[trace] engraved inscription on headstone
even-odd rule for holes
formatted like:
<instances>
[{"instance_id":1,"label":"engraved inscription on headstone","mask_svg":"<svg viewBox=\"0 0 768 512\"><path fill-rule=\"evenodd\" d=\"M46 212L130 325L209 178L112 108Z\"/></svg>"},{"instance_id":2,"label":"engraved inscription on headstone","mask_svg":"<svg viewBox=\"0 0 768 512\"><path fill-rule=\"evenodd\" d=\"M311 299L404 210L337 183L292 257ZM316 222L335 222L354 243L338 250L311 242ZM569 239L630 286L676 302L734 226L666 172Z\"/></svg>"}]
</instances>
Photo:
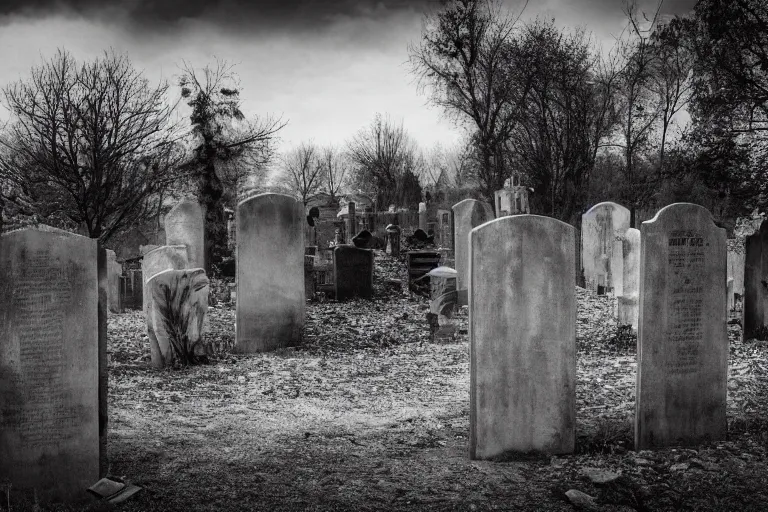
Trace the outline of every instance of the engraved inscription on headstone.
<instances>
[{"instance_id":1,"label":"engraved inscription on headstone","mask_svg":"<svg viewBox=\"0 0 768 512\"><path fill-rule=\"evenodd\" d=\"M0 310L4 313L0 322L0 438L0 481L8 480L17 488L35 489L43 500L76 498L99 477L99 344L103 342L98 324L99 290L96 240L47 228L14 231L3 235L0 245L0 289L7 292L0 295Z\"/></svg>"},{"instance_id":2,"label":"engraved inscription on headstone","mask_svg":"<svg viewBox=\"0 0 768 512\"><path fill-rule=\"evenodd\" d=\"M709 212L703 207L687 203L679 203L662 208L653 219L642 224L640 310L638 341L638 364L635 442L637 450L722 439L726 431L726 380L728 349L726 326L726 297L722 287L726 277L725 229L716 227Z\"/></svg>"}]
</instances>

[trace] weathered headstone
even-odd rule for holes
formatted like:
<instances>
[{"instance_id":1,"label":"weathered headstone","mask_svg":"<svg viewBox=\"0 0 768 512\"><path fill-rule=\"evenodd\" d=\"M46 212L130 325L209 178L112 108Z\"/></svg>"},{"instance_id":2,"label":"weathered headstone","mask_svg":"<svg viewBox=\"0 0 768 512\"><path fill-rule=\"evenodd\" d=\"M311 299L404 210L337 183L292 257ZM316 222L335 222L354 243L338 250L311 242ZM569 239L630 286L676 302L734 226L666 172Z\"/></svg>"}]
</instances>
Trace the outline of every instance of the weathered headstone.
<instances>
[{"instance_id":1,"label":"weathered headstone","mask_svg":"<svg viewBox=\"0 0 768 512\"><path fill-rule=\"evenodd\" d=\"M166 246L183 245L187 247L188 268L204 268L205 258L205 244L204 240L205 232L204 224L205 220L204 210L200 203L194 200L187 199L174 206L165 217Z\"/></svg>"},{"instance_id":2,"label":"weathered headstone","mask_svg":"<svg viewBox=\"0 0 768 512\"><path fill-rule=\"evenodd\" d=\"M728 360L728 341L726 329L726 306L723 285L726 279L726 232L715 225L709 212L701 206L688 203L677 203L661 209L652 220L641 223L641 271L635 433L635 446L638 450L719 440L726 435L726 376Z\"/></svg>"},{"instance_id":3,"label":"weathered headstone","mask_svg":"<svg viewBox=\"0 0 768 512\"><path fill-rule=\"evenodd\" d=\"M190 269L188 270L167 270L157 273L148 280L147 287L150 291L150 302L147 309L147 321L152 365L159 368L172 365L176 362L185 365L197 362L202 358L212 355L212 348L204 341L203 328L208 309L209 281L203 269Z\"/></svg>"},{"instance_id":4,"label":"weathered headstone","mask_svg":"<svg viewBox=\"0 0 768 512\"><path fill-rule=\"evenodd\" d=\"M618 321L619 325L632 325L632 330L636 332L638 327L639 307L640 258L641 246L641 235L639 230L634 228L629 228L621 238L623 261L622 267L623 273L623 294L618 297Z\"/></svg>"},{"instance_id":5,"label":"weathered headstone","mask_svg":"<svg viewBox=\"0 0 768 512\"><path fill-rule=\"evenodd\" d=\"M147 284L148 280L156 274L166 270L180 270L188 268L188 253L186 245L176 245L172 246L162 246L145 253L142 259L142 285L143 311L147 314L147 306L151 299L151 291Z\"/></svg>"},{"instance_id":6,"label":"weathered headstone","mask_svg":"<svg viewBox=\"0 0 768 512\"><path fill-rule=\"evenodd\" d=\"M393 224L389 224L386 228L387 239L386 246L386 252L397 259L400 255L400 241L401 229L399 225Z\"/></svg>"},{"instance_id":7,"label":"weathered headstone","mask_svg":"<svg viewBox=\"0 0 768 512\"><path fill-rule=\"evenodd\" d=\"M268 193L255 196L239 203L237 225L237 280L238 292L236 314L236 342L234 350L239 353L262 352L297 344L301 341L304 322L305 300L304 277L304 244L302 223L304 219L303 206L289 195Z\"/></svg>"},{"instance_id":8,"label":"weathered headstone","mask_svg":"<svg viewBox=\"0 0 768 512\"><path fill-rule=\"evenodd\" d=\"M106 250L106 263L108 287L108 307L111 312L118 313L121 311L120 296L120 277L122 273L122 265L116 261L116 252L112 250Z\"/></svg>"},{"instance_id":9,"label":"weathered headstone","mask_svg":"<svg viewBox=\"0 0 768 512\"><path fill-rule=\"evenodd\" d=\"M0 309L3 313L0 322L0 481L9 483L16 489L35 490L36 497L42 501L56 500L75 501L87 496L84 490L100 478L100 467L106 467L106 402L101 403L101 397L106 398L106 253L98 248L96 240L41 225L40 229L25 229L2 234L0 245Z\"/></svg>"},{"instance_id":10,"label":"weathered headstone","mask_svg":"<svg viewBox=\"0 0 768 512\"><path fill-rule=\"evenodd\" d=\"M468 293L468 274L469 244L468 239L470 231L474 228L486 222L494 219L493 208L488 203L472 199L466 199L452 206L452 218L451 222L454 232L454 239L455 269L457 273L457 288L459 305L466 305Z\"/></svg>"},{"instance_id":11,"label":"weathered headstone","mask_svg":"<svg viewBox=\"0 0 768 512\"><path fill-rule=\"evenodd\" d=\"M746 238L744 278L743 325L744 339L757 338L766 338L766 324L768 324L768 222L763 221L758 231Z\"/></svg>"},{"instance_id":12,"label":"weathered headstone","mask_svg":"<svg viewBox=\"0 0 768 512\"><path fill-rule=\"evenodd\" d=\"M611 291L617 296L623 295L622 284L623 278L622 263L622 256L615 250L622 246L616 243L617 238L621 237L630 226L630 212L627 208L612 202L602 202L589 209L582 217L582 265L586 288L599 293L606 293Z\"/></svg>"},{"instance_id":13,"label":"weathered headstone","mask_svg":"<svg viewBox=\"0 0 768 512\"><path fill-rule=\"evenodd\" d=\"M734 298L733 287L734 279L728 276L726 285L727 301L727 306L729 314L734 308Z\"/></svg>"},{"instance_id":14,"label":"weathered headstone","mask_svg":"<svg viewBox=\"0 0 768 512\"><path fill-rule=\"evenodd\" d=\"M373 293L373 277L374 255L372 250L346 245L335 247L333 254L334 291L337 301L356 296L370 298Z\"/></svg>"},{"instance_id":15,"label":"weathered headstone","mask_svg":"<svg viewBox=\"0 0 768 512\"><path fill-rule=\"evenodd\" d=\"M473 229L470 236L469 275L470 385L470 458L475 459L491 458L509 452L529 452L566 453L574 451L575 438L576 323L574 227L552 218L525 214L500 218Z\"/></svg>"},{"instance_id":16,"label":"weathered headstone","mask_svg":"<svg viewBox=\"0 0 768 512\"><path fill-rule=\"evenodd\" d=\"M418 215L419 229L420 229L426 232L427 228L427 210L426 203L420 201L418 208Z\"/></svg>"},{"instance_id":17,"label":"weathered headstone","mask_svg":"<svg viewBox=\"0 0 768 512\"><path fill-rule=\"evenodd\" d=\"M346 230L347 234L346 239L347 243L352 244L352 240L357 232L356 210L356 206L354 202L349 202L347 206L348 216L347 214Z\"/></svg>"},{"instance_id":18,"label":"weathered headstone","mask_svg":"<svg viewBox=\"0 0 768 512\"><path fill-rule=\"evenodd\" d=\"M745 272L745 246L743 242L737 239L728 241L727 262L728 270L726 274L734 279L733 290L734 297L731 299L735 302L735 298L737 295L743 299L745 292L744 276Z\"/></svg>"}]
</instances>

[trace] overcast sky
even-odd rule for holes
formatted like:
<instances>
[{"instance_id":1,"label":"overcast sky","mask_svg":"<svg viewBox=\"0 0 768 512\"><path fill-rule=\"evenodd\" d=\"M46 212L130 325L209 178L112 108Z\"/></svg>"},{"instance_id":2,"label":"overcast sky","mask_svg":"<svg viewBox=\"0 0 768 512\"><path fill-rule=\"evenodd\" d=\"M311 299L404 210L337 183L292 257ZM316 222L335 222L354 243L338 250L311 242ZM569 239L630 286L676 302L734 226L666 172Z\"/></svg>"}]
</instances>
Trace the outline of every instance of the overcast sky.
<instances>
[{"instance_id":1,"label":"overcast sky","mask_svg":"<svg viewBox=\"0 0 768 512\"><path fill-rule=\"evenodd\" d=\"M435 0L331 0L220 0L130 0L118 2L95 0L0 0L0 86L28 75L30 68L55 54L56 48L65 48L78 59L91 59L110 47L125 53L154 83L162 78L173 80L183 59L199 68L214 61L215 56L236 64L235 70L241 78L243 106L246 114L274 114L290 121L281 133L282 149L309 138L320 144L340 144L371 120L376 112L388 113L394 120L400 121L424 148L439 142L449 147L463 134L419 93L407 66L407 43L419 41L424 11L439 7ZM607 46L624 25L623 0L532 0L522 18L553 17L559 25L585 28ZM676 14L689 12L696 0L665 0L662 12ZM652 10L656 1L640 0L641 9ZM520 2L507 1L510 7L519 9ZM8 114L0 108L0 120Z\"/></svg>"}]
</instances>

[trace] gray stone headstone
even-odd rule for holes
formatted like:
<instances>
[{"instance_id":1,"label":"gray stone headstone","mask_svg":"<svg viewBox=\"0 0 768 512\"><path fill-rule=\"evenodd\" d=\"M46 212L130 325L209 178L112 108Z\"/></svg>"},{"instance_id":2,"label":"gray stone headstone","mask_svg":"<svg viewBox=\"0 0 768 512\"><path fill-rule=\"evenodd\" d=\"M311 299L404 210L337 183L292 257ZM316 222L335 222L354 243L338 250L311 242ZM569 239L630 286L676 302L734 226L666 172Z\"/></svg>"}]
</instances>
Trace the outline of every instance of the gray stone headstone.
<instances>
[{"instance_id":1,"label":"gray stone headstone","mask_svg":"<svg viewBox=\"0 0 768 512\"><path fill-rule=\"evenodd\" d=\"M306 222L303 208L300 202L288 195L267 193L255 196L239 203L237 223L237 276L236 337L235 352L242 353L264 352L300 343L303 331L305 304L304 275L304 239L302 222Z\"/></svg>"},{"instance_id":2,"label":"gray stone headstone","mask_svg":"<svg viewBox=\"0 0 768 512\"><path fill-rule=\"evenodd\" d=\"M744 273L743 331L745 340L756 337L765 338L764 326L768 323L768 222L763 221L758 231L746 238L746 249Z\"/></svg>"},{"instance_id":3,"label":"gray stone headstone","mask_svg":"<svg viewBox=\"0 0 768 512\"><path fill-rule=\"evenodd\" d=\"M372 250L347 245L336 247L333 252L333 268L335 299L340 300L357 296L369 299L373 294L373 277L374 255Z\"/></svg>"},{"instance_id":4,"label":"gray stone headstone","mask_svg":"<svg viewBox=\"0 0 768 512\"><path fill-rule=\"evenodd\" d=\"M116 252L112 250L106 250L106 265L107 275L108 297L108 307L111 312L118 313L121 311L120 298L120 277L122 273L122 265L116 261Z\"/></svg>"},{"instance_id":5,"label":"gray stone headstone","mask_svg":"<svg viewBox=\"0 0 768 512\"><path fill-rule=\"evenodd\" d=\"M733 278L733 294L737 294L743 298L745 291L744 276L745 278L745 249L744 245L738 243L734 240L732 244L730 244L727 253L727 264L728 268L727 275Z\"/></svg>"},{"instance_id":6,"label":"gray stone headstone","mask_svg":"<svg viewBox=\"0 0 768 512\"><path fill-rule=\"evenodd\" d=\"M635 433L635 449L649 449L678 444L689 444L723 439L726 433L726 377L728 358L728 341L726 329L726 299L722 284L726 281L726 232L715 225L709 212L701 206L688 203L676 203L660 210L652 220L641 223L641 271Z\"/></svg>"},{"instance_id":7,"label":"gray stone headstone","mask_svg":"<svg viewBox=\"0 0 768 512\"><path fill-rule=\"evenodd\" d=\"M151 299L147 309L147 324L150 344L152 365L159 368L172 365L177 361L183 365L197 363L201 357L212 355L211 347L204 339L204 326L208 308L209 281L203 269L189 269L187 270L167 270L156 274L146 283L151 293Z\"/></svg>"},{"instance_id":8,"label":"gray stone headstone","mask_svg":"<svg viewBox=\"0 0 768 512\"><path fill-rule=\"evenodd\" d=\"M486 222L494 219L494 214L492 206L485 202L472 199L466 199L452 206L452 224L454 232L454 243L455 269L457 273L457 288L459 305L467 305L468 283L469 234L472 229Z\"/></svg>"},{"instance_id":9,"label":"gray stone headstone","mask_svg":"<svg viewBox=\"0 0 768 512\"><path fill-rule=\"evenodd\" d=\"M593 291L613 292L617 296L623 295L622 284L623 278L622 263L622 257L616 249L621 249L621 244L616 242L630 227L630 211L621 205L611 202L602 202L589 209L582 217L582 265L586 288Z\"/></svg>"},{"instance_id":10,"label":"gray stone headstone","mask_svg":"<svg viewBox=\"0 0 768 512\"><path fill-rule=\"evenodd\" d=\"M151 299L151 293L147 283L149 279L160 272L167 270L180 270L188 268L188 254L186 245L176 245L172 246L160 246L144 254L142 261L142 275L143 311L147 314L147 306Z\"/></svg>"},{"instance_id":11,"label":"gray stone headstone","mask_svg":"<svg viewBox=\"0 0 768 512\"><path fill-rule=\"evenodd\" d=\"M634 332L636 332L638 327L639 307L640 256L641 248L641 235L639 230L634 228L629 228L621 238L623 261L622 269L623 273L623 291L622 295L618 297L618 321L619 325L631 325Z\"/></svg>"},{"instance_id":12,"label":"gray stone headstone","mask_svg":"<svg viewBox=\"0 0 768 512\"><path fill-rule=\"evenodd\" d=\"M86 496L85 489L100 478L100 459L105 458L106 437L99 439L106 429L106 403L100 403L100 396L106 396L106 318L105 253L101 250L101 268L96 240L52 228L39 229L26 229L5 233L0 239L0 308L2 314L0 321L0 481L8 482L16 489L35 489L41 501L55 500L76 501Z\"/></svg>"},{"instance_id":13,"label":"gray stone headstone","mask_svg":"<svg viewBox=\"0 0 768 512\"><path fill-rule=\"evenodd\" d=\"M187 256L189 268L204 268L205 258L205 248L204 241L205 231L204 227L205 217L204 210L200 203L194 200L187 199L174 206L165 217L166 246L185 245L188 251Z\"/></svg>"},{"instance_id":14,"label":"gray stone headstone","mask_svg":"<svg viewBox=\"0 0 768 512\"><path fill-rule=\"evenodd\" d=\"M573 227L555 219L534 215L504 216L472 230L470 238L469 277L470 387L470 458L475 459L491 458L509 452L530 452L567 453L573 451L575 440L576 320L575 282L575 231Z\"/></svg>"}]
</instances>

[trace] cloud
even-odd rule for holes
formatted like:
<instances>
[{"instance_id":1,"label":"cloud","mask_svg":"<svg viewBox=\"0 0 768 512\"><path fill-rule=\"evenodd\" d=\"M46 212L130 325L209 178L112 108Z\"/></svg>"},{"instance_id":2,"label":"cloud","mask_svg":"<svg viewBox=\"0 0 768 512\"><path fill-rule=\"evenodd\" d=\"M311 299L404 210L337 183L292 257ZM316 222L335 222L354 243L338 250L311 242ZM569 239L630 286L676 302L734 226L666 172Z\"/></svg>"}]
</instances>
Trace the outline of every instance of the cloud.
<instances>
[{"instance_id":1,"label":"cloud","mask_svg":"<svg viewBox=\"0 0 768 512\"><path fill-rule=\"evenodd\" d=\"M138 31L165 31L181 28L191 22L210 24L223 28L246 32L255 31L282 31L289 30L308 31L321 30L341 20L358 19L385 20L404 12L420 13L438 5L438 0L242 0L195 0L173 1L143 0L104 1L100 0L3 0L0 4L0 16L8 19L16 17L29 17L34 18L63 15L81 17L92 20L123 23Z\"/></svg>"}]
</instances>

